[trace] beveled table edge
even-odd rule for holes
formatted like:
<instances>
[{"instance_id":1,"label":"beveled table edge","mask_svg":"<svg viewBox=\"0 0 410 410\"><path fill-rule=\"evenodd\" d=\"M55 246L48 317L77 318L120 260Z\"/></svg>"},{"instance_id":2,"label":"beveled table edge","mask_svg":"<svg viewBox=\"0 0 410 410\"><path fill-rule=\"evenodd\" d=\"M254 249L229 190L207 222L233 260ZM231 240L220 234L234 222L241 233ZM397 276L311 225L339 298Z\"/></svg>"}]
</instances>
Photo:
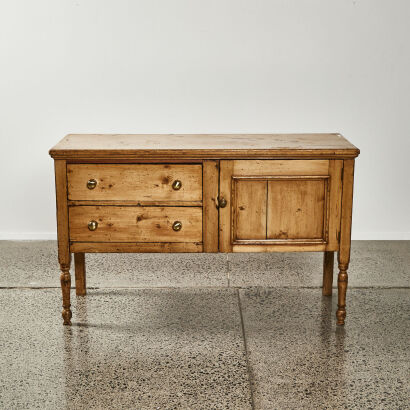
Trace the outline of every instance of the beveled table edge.
<instances>
[{"instance_id":1,"label":"beveled table edge","mask_svg":"<svg viewBox=\"0 0 410 410\"><path fill-rule=\"evenodd\" d=\"M361 151L339 133L311 133L309 134L68 134L58 143L49 150L49 155L55 159L78 160L90 159L95 160L139 160L153 160L174 159L178 160L235 159L286 159L293 158L316 159L320 158L333 159L354 159ZM64 144L67 138L74 137L94 138L99 137L126 138L139 137L144 138L149 137L180 138L181 147L159 147L155 145L148 147L121 147L121 140L118 147L79 147L73 146L64 148ZM292 147L292 143L288 146L252 147L244 145L243 147L219 147L210 145L202 147L186 147L184 139L193 137L213 138L233 138L244 137L257 140L262 137L272 137L273 142L277 138L307 138L306 147L303 146L304 141L299 141L302 145ZM309 137L314 138L318 136L325 137L336 137L342 141L342 146L334 146L331 142L327 148L325 141L321 147L309 146Z\"/></svg>"},{"instance_id":2,"label":"beveled table edge","mask_svg":"<svg viewBox=\"0 0 410 410\"><path fill-rule=\"evenodd\" d=\"M356 148L352 149L333 150L315 149L260 149L252 150L248 149L240 150L214 149L216 150L201 149L185 150L187 149L164 150L86 150L82 149L78 150L56 150L52 149L48 152L53 159L78 160L92 159L111 160L127 160L150 159L154 160L159 159L179 160L212 159L294 159L302 158L307 159L349 159L356 158L360 153L359 149Z\"/></svg>"}]
</instances>

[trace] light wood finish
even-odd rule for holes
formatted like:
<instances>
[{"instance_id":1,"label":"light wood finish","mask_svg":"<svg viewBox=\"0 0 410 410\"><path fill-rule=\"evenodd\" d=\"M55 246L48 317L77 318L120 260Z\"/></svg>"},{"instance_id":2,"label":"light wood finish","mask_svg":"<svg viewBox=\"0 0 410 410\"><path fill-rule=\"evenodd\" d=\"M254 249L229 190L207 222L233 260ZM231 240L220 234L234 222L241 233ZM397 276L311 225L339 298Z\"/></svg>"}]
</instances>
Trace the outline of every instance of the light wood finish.
<instances>
[{"instance_id":1,"label":"light wood finish","mask_svg":"<svg viewBox=\"0 0 410 410\"><path fill-rule=\"evenodd\" d=\"M338 279L338 308L336 313L338 325L344 325L346 314L346 293L348 281L348 276L347 272L350 260L351 234L352 207L353 199L354 164L354 160L345 160L343 167L342 209L340 237L340 245L338 255L338 266L339 270Z\"/></svg>"},{"instance_id":2,"label":"light wood finish","mask_svg":"<svg viewBox=\"0 0 410 410\"><path fill-rule=\"evenodd\" d=\"M191 207L202 207L202 201L175 201L171 200L163 201L135 201L129 200L125 201L123 200L119 201L111 200L107 201L103 200L96 201L78 200L68 200L68 206L81 206L98 205L129 206L161 206L165 207L168 206Z\"/></svg>"},{"instance_id":3,"label":"light wood finish","mask_svg":"<svg viewBox=\"0 0 410 410\"><path fill-rule=\"evenodd\" d=\"M341 191L341 181L343 162L342 160L255 160L248 161L243 160L234 160L231 178L252 178L256 179L260 177L268 179L273 179L278 177L291 178L299 176L309 177L313 178L317 176L328 177L328 200L326 204L328 215L326 230L327 240L327 244L326 249L330 251L338 249L340 227ZM278 245L283 241L277 240ZM236 240L237 244L240 241Z\"/></svg>"},{"instance_id":4,"label":"light wood finish","mask_svg":"<svg viewBox=\"0 0 410 410\"><path fill-rule=\"evenodd\" d=\"M323 295L332 295L334 251L338 251L338 297L337 324L344 324L346 313L347 270L349 265L354 159L360 151L339 134L268 134L128 135L70 134L49 151L55 161L58 239L58 251L61 274L64 324L71 324L70 293L71 276L70 271L71 253L74 253L77 295L86 295L85 253L172 252L323 252ZM181 189L172 189L175 179L182 182Z\"/></svg>"},{"instance_id":5,"label":"light wood finish","mask_svg":"<svg viewBox=\"0 0 410 410\"><path fill-rule=\"evenodd\" d=\"M233 175L238 176L297 176L302 175L323 176L327 176L329 171L329 160L235 160L233 163Z\"/></svg>"},{"instance_id":6,"label":"light wood finish","mask_svg":"<svg viewBox=\"0 0 410 410\"><path fill-rule=\"evenodd\" d=\"M195 134L170 134L166 135L138 134L119 135L115 134L69 134L54 147L50 151L50 155L56 159L128 159L132 160L149 159L191 159L278 158L354 158L359 154L359 150L339 134Z\"/></svg>"},{"instance_id":7,"label":"light wood finish","mask_svg":"<svg viewBox=\"0 0 410 410\"><path fill-rule=\"evenodd\" d=\"M134 207L112 206L78 206L69 208L70 241L87 242L202 242L202 208L176 207ZM99 224L95 231L89 231L88 226L89 221L95 221ZM173 230L173 224L179 220L182 224L182 229L177 232Z\"/></svg>"},{"instance_id":8,"label":"light wood finish","mask_svg":"<svg viewBox=\"0 0 410 410\"><path fill-rule=\"evenodd\" d=\"M96 157L84 159L80 158L70 158L66 161L71 164L85 164L83 163L92 164L153 164L186 164L190 165L195 164L202 164L204 160L199 158L180 157L176 158L165 157L161 158L126 158L128 157L120 158L111 156L111 157L100 158Z\"/></svg>"},{"instance_id":9,"label":"light wood finish","mask_svg":"<svg viewBox=\"0 0 410 410\"><path fill-rule=\"evenodd\" d=\"M217 196L218 198L219 176L219 162L211 160L209 161L204 161L203 166L203 252L218 252L219 245L218 240L218 210L216 206Z\"/></svg>"},{"instance_id":10,"label":"light wood finish","mask_svg":"<svg viewBox=\"0 0 410 410\"><path fill-rule=\"evenodd\" d=\"M323 273L323 281L322 294L325 296L331 296L332 294L333 278L334 256L334 252L324 252Z\"/></svg>"},{"instance_id":11,"label":"light wood finish","mask_svg":"<svg viewBox=\"0 0 410 410\"><path fill-rule=\"evenodd\" d=\"M338 250L340 230L341 211L342 189L342 182L343 160L331 160L329 163L329 177L328 181L329 197L328 232L327 230L328 238L328 245L327 250L331 250L336 247Z\"/></svg>"},{"instance_id":12,"label":"light wood finish","mask_svg":"<svg viewBox=\"0 0 410 410\"><path fill-rule=\"evenodd\" d=\"M325 244L321 249L329 251L338 250L338 235L340 224L340 206L341 194L340 163L335 165L332 160L265 160L251 161L238 160L236 161L221 161L221 170L220 185L221 195L228 199L230 205L229 209L220 211L220 242L229 253L234 245L244 246L244 252L250 250L249 245L262 247L254 248L256 252L265 251L264 245L285 245L312 246L312 251L319 249L316 245ZM226 218L231 218L229 222Z\"/></svg>"},{"instance_id":13,"label":"light wood finish","mask_svg":"<svg viewBox=\"0 0 410 410\"><path fill-rule=\"evenodd\" d=\"M267 239L304 240L308 240L317 239L326 242L327 236L326 228L327 204L327 179L316 179L299 177L299 179L278 178L268 181L268 192Z\"/></svg>"},{"instance_id":14,"label":"light wood finish","mask_svg":"<svg viewBox=\"0 0 410 410\"><path fill-rule=\"evenodd\" d=\"M231 190L233 166L233 161L222 160L224 161L220 161L220 177L219 198L223 198L227 200L227 206L223 208L219 208L219 242L220 252L226 253L227 252L232 252L231 227L231 210L232 206L231 199Z\"/></svg>"},{"instance_id":15,"label":"light wood finish","mask_svg":"<svg viewBox=\"0 0 410 410\"><path fill-rule=\"evenodd\" d=\"M72 252L101 253L198 253L203 252L203 247L202 243L190 243L176 242L172 243L162 242L143 243L111 242L72 242L70 248Z\"/></svg>"},{"instance_id":16,"label":"light wood finish","mask_svg":"<svg viewBox=\"0 0 410 410\"><path fill-rule=\"evenodd\" d=\"M55 181L56 197L57 219L58 254L61 273L60 276L60 281L62 290L63 304L62 316L64 325L71 325L71 318L72 316L70 300L71 278L70 272L71 256L69 246L69 229L68 220L67 191L66 168L66 161L62 160L55 160Z\"/></svg>"},{"instance_id":17,"label":"light wood finish","mask_svg":"<svg viewBox=\"0 0 410 410\"><path fill-rule=\"evenodd\" d=\"M130 164L126 165L98 164L69 164L67 168L68 186L68 200L111 200L158 201L202 201L202 165L168 164ZM94 180L98 183L94 189L87 189L87 180ZM173 190L173 181L181 181L182 185L179 190Z\"/></svg>"},{"instance_id":18,"label":"light wood finish","mask_svg":"<svg viewBox=\"0 0 410 410\"><path fill-rule=\"evenodd\" d=\"M232 247L232 253L246 253L250 252L255 253L268 253L277 252L281 253L290 252L324 252L327 248L326 244L316 243L318 242L308 243L296 243L282 242L266 243L255 241L253 244L252 241L248 241L244 244L234 244Z\"/></svg>"},{"instance_id":19,"label":"light wood finish","mask_svg":"<svg viewBox=\"0 0 410 410\"><path fill-rule=\"evenodd\" d=\"M233 180L233 188L232 197L234 201L232 209L234 213L233 218L234 228L233 226L234 242L237 240L258 239L266 239L267 221L267 181L261 180Z\"/></svg>"},{"instance_id":20,"label":"light wood finish","mask_svg":"<svg viewBox=\"0 0 410 410\"><path fill-rule=\"evenodd\" d=\"M79 296L85 296L86 294L86 277L85 258L85 254L83 253L74 253L75 275L76 295Z\"/></svg>"}]
</instances>

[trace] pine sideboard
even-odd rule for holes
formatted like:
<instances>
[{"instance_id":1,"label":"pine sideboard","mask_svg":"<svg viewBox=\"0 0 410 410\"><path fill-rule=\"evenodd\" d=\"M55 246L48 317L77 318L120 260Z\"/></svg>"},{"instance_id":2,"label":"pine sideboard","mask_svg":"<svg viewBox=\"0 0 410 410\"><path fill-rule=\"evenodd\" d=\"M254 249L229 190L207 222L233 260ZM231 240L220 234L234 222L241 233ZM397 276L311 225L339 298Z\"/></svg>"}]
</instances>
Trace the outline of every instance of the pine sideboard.
<instances>
[{"instance_id":1,"label":"pine sideboard","mask_svg":"<svg viewBox=\"0 0 410 410\"><path fill-rule=\"evenodd\" d=\"M324 253L322 295L332 295L334 252L338 251L338 307L336 315L338 325L343 325L346 317L346 294L350 253L354 166L359 150L338 133L332 134L180 134L161 135L116 134L69 134L49 151L54 160L57 213L58 250L63 304L62 316L65 325L70 325L72 316L70 301L71 277L70 273L71 255L74 254L76 295L86 296L85 253L164 252L289 252L313 251Z\"/></svg>"}]
</instances>

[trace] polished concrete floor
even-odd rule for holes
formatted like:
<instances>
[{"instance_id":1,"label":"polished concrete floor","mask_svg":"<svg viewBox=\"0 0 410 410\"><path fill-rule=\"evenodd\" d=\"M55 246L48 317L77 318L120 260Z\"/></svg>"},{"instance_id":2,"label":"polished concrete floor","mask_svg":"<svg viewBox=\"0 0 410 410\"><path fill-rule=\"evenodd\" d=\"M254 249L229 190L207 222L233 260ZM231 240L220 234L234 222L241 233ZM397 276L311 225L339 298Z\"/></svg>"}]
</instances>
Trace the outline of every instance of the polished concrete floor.
<instances>
[{"instance_id":1,"label":"polished concrete floor","mask_svg":"<svg viewBox=\"0 0 410 410\"><path fill-rule=\"evenodd\" d=\"M353 241L347 304L348 315L345 327L335 326L336 292L332 298L320 296L322 254L153 255L87 255L88 296L78 298L72 290L73 327L63 327L60 313L61 299L55 241L23 242L0 241L0 408L9 409L253 409L404 409L410 407L410 352L410 241Z\"/></svg>"}]
</instances>

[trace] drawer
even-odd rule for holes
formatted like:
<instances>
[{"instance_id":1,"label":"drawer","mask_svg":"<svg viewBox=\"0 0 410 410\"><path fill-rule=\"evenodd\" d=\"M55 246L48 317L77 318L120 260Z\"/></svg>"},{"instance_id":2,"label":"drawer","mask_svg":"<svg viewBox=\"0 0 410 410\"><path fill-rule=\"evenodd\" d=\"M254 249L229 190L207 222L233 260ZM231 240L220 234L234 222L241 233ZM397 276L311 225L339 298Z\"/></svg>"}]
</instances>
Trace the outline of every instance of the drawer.
<instances>
[{"instance_id":1,"label":"drawer","mask_svg":"<svg viewBox=\"0 0 410 410\"><path fill-rule=\"evenodd\" d=\"M163 202L172 201L202 201L202 165L178 164L67 164L68 200L107 200L152 202L159 201Z\"/></svg>"},{"instance_id":2,"label":"drawer","mask_svg":"<svg viewBox=\"0 0 410 410\"><path fill-rule=\"evenodd\" d=\"M71 241L96 242L202 242L202 207L153 207L131 206L71 206L69 210L69 229ZM96 230L90 230L89 222L96 222ZM180 230L176 230L178 226L177 221L181 224Z\"/></svg>"}]
</instances>

